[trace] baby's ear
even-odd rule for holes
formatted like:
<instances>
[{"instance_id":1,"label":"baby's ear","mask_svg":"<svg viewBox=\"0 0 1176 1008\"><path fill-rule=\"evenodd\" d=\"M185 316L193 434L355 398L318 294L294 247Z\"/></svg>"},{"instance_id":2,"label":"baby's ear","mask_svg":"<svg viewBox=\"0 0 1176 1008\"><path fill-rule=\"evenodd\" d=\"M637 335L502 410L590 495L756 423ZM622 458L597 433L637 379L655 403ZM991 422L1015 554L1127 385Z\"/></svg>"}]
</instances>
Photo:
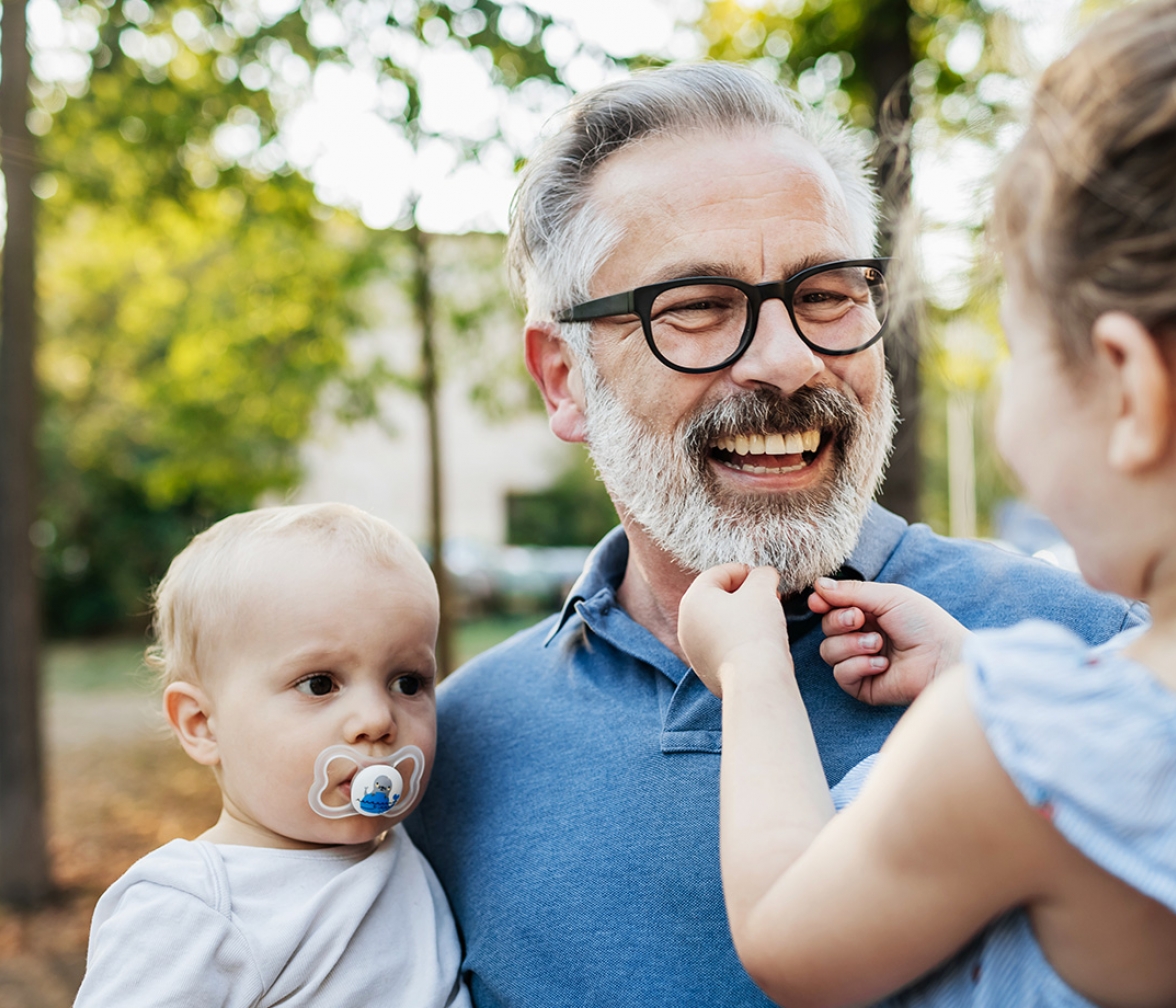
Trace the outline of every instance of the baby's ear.
<instances>
[{"instance_id":1,"label":"baby's ear","mask_svg":"<svg viewBox=\"0 0 1176 1008\"><path fill-rule=\"evenodd\" d=\"M211 721L211 706L205 692L196 685L185 682L175 682L166 687L163 696L164 714L186 753L194 760L203 765L214 766L219 763L219 751Z\"/></svg>"},{"instance_id":2,"label":"baby's ear","mask_svg":"<svg viewBox=\"0 0 1176 1008\"><path fill-rule=\"evenodd\" d=\"M1173 413L1172 372L1158 342L1137 319L1125 312L1106 312L1094 322L1092 337L1100 372L1111 379L1116 396L1108 449L1109 462L1116 470L1129 474L1136 474L1152 468L1166 457L1170 445L1174 420Z\"/></svg>"}]
</instances>

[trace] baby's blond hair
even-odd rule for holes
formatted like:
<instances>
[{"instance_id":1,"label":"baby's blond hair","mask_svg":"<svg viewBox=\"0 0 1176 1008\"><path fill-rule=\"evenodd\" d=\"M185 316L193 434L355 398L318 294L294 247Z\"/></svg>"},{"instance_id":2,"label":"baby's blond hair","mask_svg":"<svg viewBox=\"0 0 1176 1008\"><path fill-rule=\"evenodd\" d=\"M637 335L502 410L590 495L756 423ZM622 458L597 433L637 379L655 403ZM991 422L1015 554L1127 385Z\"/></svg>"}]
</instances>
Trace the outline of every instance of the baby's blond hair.
<instances>
[{"instance_id":1,"label":"baby's blond hair","mask_svg":"<svg viewBox=\"0 0 1176 1008\"><path fill-rule=\"evenodd\" d=\"M264 508L228 516L198 535L175 557L153 594L153 630L155 641L146 654L147 665L157 673L161 687L179 681L200 682L199 654L202 638L234 617L243 601L240 583L249 566L250 547L295 535L338 546L342 563L355 556L395 569L410 569L432 586L433 582L426 563L413 543L389 523L349 504L328 503Z\"/></svg>"}]
</instances>

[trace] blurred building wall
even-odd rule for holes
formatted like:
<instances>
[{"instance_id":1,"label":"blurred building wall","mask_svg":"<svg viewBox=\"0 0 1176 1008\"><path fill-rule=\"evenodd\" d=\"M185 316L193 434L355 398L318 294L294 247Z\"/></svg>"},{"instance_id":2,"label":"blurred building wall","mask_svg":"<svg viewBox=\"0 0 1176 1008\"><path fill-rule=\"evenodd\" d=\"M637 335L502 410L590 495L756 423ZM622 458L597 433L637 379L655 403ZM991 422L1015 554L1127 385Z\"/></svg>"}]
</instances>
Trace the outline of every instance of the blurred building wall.
<instances>
[{"instance_id":1,"label":"blurred building wall","mask_svg":"<svg viewBox=\"0 0 1176 1008\"><path fill-rule=\"evenodd\" d=\"M445 381L442 393L442 420L447 538L494 546L505 543L507 493L513 491L536 491L546 488L568 464L570 448L550 434L545 414L520 407L528 380L521 368L521 324L510 306L498 266L501 236L469 235L436 240L439 296L446 297L446 286L461 291L481 282L486 302L500 307L483 315L478 338L457 339L453 333L443 333ZM297 504L339 499L386 518L419 543L427 538L427 470L425 416L421 401L405 389L389 388L379 396L379 419L346 425L333 418L330 402L325 402L314 433L302 449L306 478L291 500ZM372 317L381 321L353 341L353 356L364 363L379 355L397 373L413 374L419 350L409 303L398 285L389 282L372 291ZM492 420L470 397L475 384L501 369L505 375L493 390L501 399L516 406L507 420Z\"/></svg>"}]
</instances>

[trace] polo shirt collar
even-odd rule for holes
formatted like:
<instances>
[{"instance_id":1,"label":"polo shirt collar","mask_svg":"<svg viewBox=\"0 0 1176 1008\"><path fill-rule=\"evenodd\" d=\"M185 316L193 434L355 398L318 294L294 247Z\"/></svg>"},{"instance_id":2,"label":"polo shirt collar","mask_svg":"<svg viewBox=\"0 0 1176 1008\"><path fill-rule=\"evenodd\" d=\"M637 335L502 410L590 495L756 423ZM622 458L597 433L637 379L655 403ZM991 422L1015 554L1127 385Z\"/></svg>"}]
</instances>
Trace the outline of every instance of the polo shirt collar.
<instances>
[{"instance_id":1,"label":"polo shirt collar","mask_svg":"<svg viewBox=\"0 0 1176 1008\"><path fill-rule=\"evenodd\" d=\"M608 596L608 602L613 604L628 563L629 544L623 528L619 526L606 535L589 554L583 571L569 592L557 621L543 642L548 645L559 633L579 605L604 593ZM855 547L849 558L833 576L837 578L872 581L876 578L908 528L907 521L872 502L868 509ZM807 610L807 591L784 602L790 628L807 631L817 618Z\"/></svg>"},{"instance_id":2,"label":"polo shirt collar","mask_svg":"<svg viewBox=\"0 0 1176 1008\"><path fill-rule=\"evenodd\" d=\"M618 525L606 535L592 550L586 560L584 569L571 588L555 625L544 640L545 646L551 642L575 611L578 604L595 597L602 592L606 592L614 598L622 580L627 566L629 549L628 539L622 527Z\"/></svg>"}]
</instances>

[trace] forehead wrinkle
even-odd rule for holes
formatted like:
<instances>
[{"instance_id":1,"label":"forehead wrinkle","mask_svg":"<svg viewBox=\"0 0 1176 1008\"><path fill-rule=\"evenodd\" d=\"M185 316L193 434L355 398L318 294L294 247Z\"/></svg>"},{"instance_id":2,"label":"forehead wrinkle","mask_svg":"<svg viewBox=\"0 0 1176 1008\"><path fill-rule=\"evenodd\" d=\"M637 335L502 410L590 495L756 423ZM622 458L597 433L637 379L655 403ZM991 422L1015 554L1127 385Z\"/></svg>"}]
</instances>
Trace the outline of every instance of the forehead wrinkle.
<instances>
[{"instance_id":1,"label":"forehead wrinkle","mask_svg":"<svg viewBox=\"0 0 1176 1008\"><path fill-rule=\"evenodd\" d=\"M655 282L695 275L727 276L752 283L784 279L809 266L856 256L847 206L839 181L822 156L787 132L768 147L766 163L756 160L724 169L707 136L663 138L622 151L610 158L591 182L592 200L624 233L613 254L632 242L660 234L660 250L647 257L644 268L632 262L634 275L598 287L599 269L589 286L594 297ZM672 148L665 152L672 165L667 176L648 162L661 141ZM699 140L699 158L684 160L683 140ZM703 170L709 160L716 160L715 171L698 170L684 178L677 168L686 163ZM699 255L699 243L721 252L718 256ZM675 258L659 263L662 253Z\"/></svg>"},{"instance_id":2,"label":"forehead wrinkle","mask_svg":"<svg viewBox=\"0 0 1176 1008\"><path fill-rule=\"evenodd\" d=\"M739 274L747 271L731 261L713 261L687 260L666 264L655 272L642 285L691 277L703 277L744 279ZM791 261L778 276L768 277L767 282L783 281L811 267L841 260L845 252L826 250L808 254ZM761 245L761 260L767 256ZM759 283L758 278L744 282Z\"/></svg>"}]
</instances>

